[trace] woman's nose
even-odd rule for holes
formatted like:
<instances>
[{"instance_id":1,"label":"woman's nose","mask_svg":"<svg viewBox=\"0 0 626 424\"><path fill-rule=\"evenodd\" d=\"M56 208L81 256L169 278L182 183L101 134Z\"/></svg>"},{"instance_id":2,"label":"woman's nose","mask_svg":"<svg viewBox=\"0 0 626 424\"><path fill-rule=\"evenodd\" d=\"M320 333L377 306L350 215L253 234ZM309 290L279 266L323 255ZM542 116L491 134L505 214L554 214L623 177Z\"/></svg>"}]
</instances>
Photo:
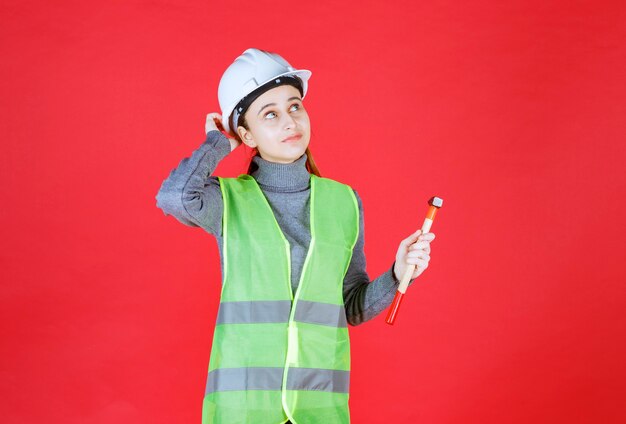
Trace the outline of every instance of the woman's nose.
<instances>
[{"instance_id":1,"label":"woman's nose","mask_svg":"<svg viewBox=\"0 0 626 424\"><path fill-rule=\"evenodd\" d=\"M284 127L286 129L295 127L295 120L291 115L287 114L286 115L285 114L286 118L285 120Z\"/></svg>"}]
</instances>

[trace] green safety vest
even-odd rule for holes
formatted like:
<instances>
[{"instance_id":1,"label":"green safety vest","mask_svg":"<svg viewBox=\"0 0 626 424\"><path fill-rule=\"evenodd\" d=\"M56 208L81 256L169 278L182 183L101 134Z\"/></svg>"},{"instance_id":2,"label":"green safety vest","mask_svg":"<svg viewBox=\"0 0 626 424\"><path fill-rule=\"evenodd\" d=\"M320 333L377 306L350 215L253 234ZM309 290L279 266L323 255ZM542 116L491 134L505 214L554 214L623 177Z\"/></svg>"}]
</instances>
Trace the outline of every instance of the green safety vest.
<instances>
[{"instance_id":1,"label":"green safety vest","mask_svg":"<svg viewBox=\"0 0 626 424\"><path fill-rule=\"evenodd\" d=\"M217 320L215 327L202 414L202 424L279 424L291 420L293 424L349 423L350 344L342 288L359 230L359 212L357 200L350 186L311 174L310 181L310 225L311 239L295 296L291 287L290 245L279 227L271 208L255 179L246 173L236 178L219 178L223 199L223 282Z\"/></svg>"}]
</instances>

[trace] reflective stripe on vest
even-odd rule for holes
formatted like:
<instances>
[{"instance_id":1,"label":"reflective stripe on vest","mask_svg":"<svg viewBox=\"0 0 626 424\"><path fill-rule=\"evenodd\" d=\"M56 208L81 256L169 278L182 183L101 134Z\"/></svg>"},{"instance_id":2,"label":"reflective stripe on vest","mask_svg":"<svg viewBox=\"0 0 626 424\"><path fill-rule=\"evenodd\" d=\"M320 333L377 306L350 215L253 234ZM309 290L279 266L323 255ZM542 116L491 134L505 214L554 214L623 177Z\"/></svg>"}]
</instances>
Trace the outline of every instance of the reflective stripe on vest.
<instances>
[{"instance_id":1,"label":"reflective stripe on vest","mask_svg":"<svg viewBox=\"0 0 626 424\"><path fill-rule=\"evenodd\" d=\"M281 390L284 367L244 367L240 368L221 368L210 371L206 393L218 391L239 390ZM300 368L290 367L287 382L287 390L316 390L348 393L349 385L349 371Z\"/></svg>"},{"instance_id":2,"label":"reflective stripe on vest","mask_svg":"<svg viewBox=\"0 0 626 424\"><path fill-rule=\"evenodd\" d=\"M242 301L238 302L221 302L216 324L255 323L277 323L279 322L288 323L292 301ZM300 300L297 304L294 321L305 322L338 327L347 327L347 322L343 305L337 305Z\"/></svg>"},{"instance_id":3,"label":"reflective stripe on vest","mask_svg":"<svg viewBox=\"0 0 626 424\"><path fill-rule=\"evenodd\" d=\"M291 288L291 253L289 243L282 232L266 199L253 177L243 174L236 178L219 178L224 204L223 227L223 285L214 335L203 407L203 424L241 423L278 424L290 420L295 424L303 424L324 422L349 423L348 399L349 395L350 344L343 300L343 282L358 235L359 223L358 204L350 186L311 174L310 207L311 239L295 296Z\"/></svg>"}]
</instances>

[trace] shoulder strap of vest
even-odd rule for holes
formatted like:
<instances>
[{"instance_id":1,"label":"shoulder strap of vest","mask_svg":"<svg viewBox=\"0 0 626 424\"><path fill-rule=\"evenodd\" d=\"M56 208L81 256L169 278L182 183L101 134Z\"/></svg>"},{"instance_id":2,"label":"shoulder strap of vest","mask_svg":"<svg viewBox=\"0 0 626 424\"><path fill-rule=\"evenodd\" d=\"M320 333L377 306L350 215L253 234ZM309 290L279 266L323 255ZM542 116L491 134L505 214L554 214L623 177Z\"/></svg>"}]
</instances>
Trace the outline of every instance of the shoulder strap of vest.
<instances>
[{"instance_id":1,"label":"shoulder strap of vest","mask_svg":"<svg viewBox=\"0 0 626 424\"><path fill-rule=\"evenodd\" d=\"M311 174L311 179L316 179L323 184L334 186L334 188L344 187L350 195L355 205L357 211L358 213L358 203L355 195L353 191L352 187L347 184L338 181L327 177L319 177L314 174ZM250 187L250 185L256 185L257 183L251 175L247 174L241 174L236 177L218 177L220 182L224 182L231 185L238 185L241 187Z\"/></svg>"}]
</instances>

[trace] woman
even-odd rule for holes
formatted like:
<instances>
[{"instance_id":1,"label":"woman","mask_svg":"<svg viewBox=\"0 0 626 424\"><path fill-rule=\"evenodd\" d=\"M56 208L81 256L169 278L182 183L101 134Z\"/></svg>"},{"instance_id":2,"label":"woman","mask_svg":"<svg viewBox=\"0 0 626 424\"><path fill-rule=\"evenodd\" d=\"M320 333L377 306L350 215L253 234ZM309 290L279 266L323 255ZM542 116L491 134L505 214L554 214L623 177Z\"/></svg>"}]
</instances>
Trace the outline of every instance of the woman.
<instances>
[{"instance_id":1,"label":"woman","mask_svg":"<svg viewBox=\"0 0 626 424\"><path fill-rule=\"evenodd\" d=\"M416 265L412 281L428 267L433 233L421 234L419 230L401 241L393 265L371 283L365 269L362 202L356 191L347 185L320 175L310 152L310 120L303 103L311 71L296 70L278 54L252 48L246 50L225 72L219 84L218 95L222 114L208 113L205 128L208 138L189 158L185 158L163 183L157 197L157 206L186 225L202 227L217 238L223 280L220 304L214 335L203 407L203 423L350 423L348 406L350 355L348 325L357 325L374 317L391 304L401 276L410 264ZM248 173L235 178L215 177L212 173L219 161L242 143L254 150Z\"/></svg>"}]
</instances>

